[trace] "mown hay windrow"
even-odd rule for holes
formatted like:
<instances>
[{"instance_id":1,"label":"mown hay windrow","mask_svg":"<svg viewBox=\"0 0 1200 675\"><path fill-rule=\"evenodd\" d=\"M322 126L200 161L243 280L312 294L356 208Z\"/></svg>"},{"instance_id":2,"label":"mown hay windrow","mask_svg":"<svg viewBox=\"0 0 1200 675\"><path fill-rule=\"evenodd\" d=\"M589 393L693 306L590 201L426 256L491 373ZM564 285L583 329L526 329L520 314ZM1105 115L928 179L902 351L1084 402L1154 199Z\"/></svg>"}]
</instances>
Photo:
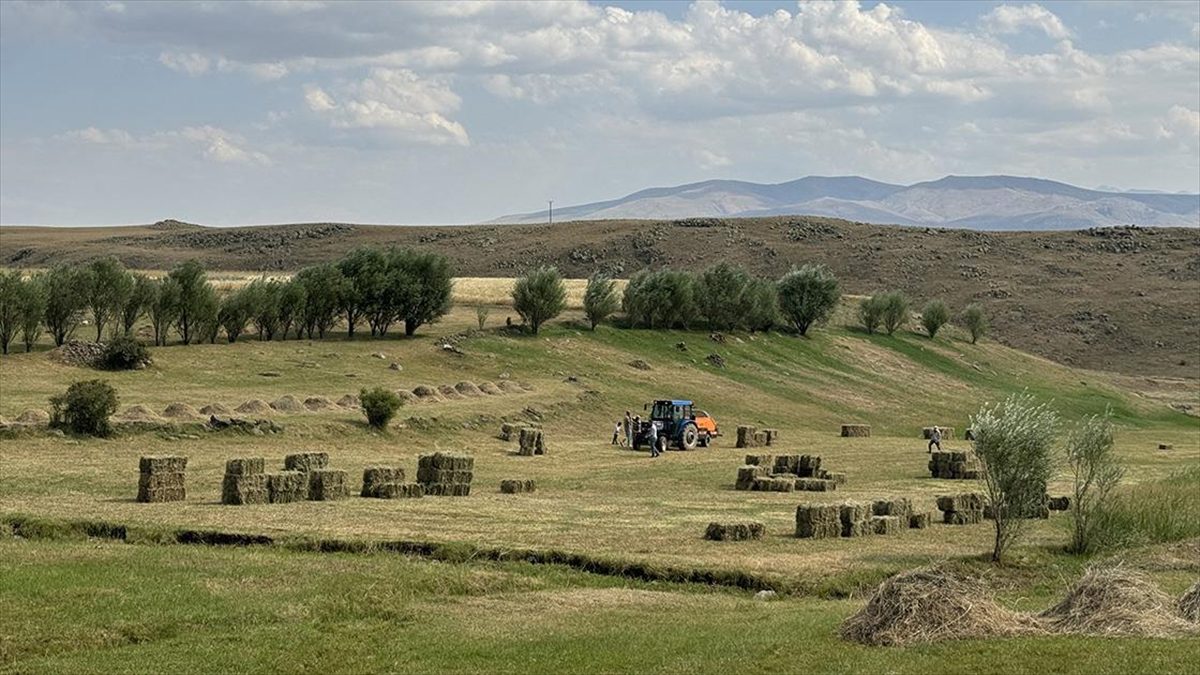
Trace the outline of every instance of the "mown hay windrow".
<instances>
[{"instance_id":1,"label":"mown hay windrow","mask_svg":"<svg viewBox=\"0 0 1200 675\"><path fill-rule=\"evenodd\" d=\"M1194 623L1200 623L1200 580L1198 580L1178 600L1177 607L1181 615L1186 619Z\"/></svg>"},{"instance_id":2,"label":"mown hay windrow","mask_svg":"<svg viewBox=\"0 0 1200 675\"><path fill-rule=\"evenodd\" d=\"M740 541L758 539L762 539L765 533L765 524L758 522L749 521L745 522L724 523L714 522L709 523L706 529L704 538L713 541Z\"/></svg>"},{"instance_id":3,"label":"mown hay windrow","mask_svg":"<svg viewBox=\"0 0 1200 675\"><path fill-rule=\"evenodd\" d=\"M897 574L881 584L863 609L843 622L839 634L845 639L869 645L899 646L949 640L1033 634L1040 632L1033 622L997 604L984 584L945 568L931 567Z\"/></svg>"},{"instance_id":4,"label":"mown hay windrow","mask_svg":"<svg viewBox=\"0 0 1200 675\"><path fill-rule=\"evenodd\" d=\"M327 469L317 469L308 473L307 495L309 500L318 501L331 501L344 499L349 496L347 472L343 470Z\"/></svg>"},{"instance_id":5,"label":"mown hay windrow","mask_svg":"<svg viewBox=\"0 0 1200 675\"><path fill-rule=\"evenodd\" d=\"M168 405L162 413L162 417L166 418L182 420L193 420L201 418L200 412L190 405L183 402L173 402Z\"/></svg>"},{"instance_id":6,"label":"mown hay windrow","mask_svg":"<svg viewBox=\"0 0 1200 675\"><path fill-rule=\"evenodd\" d=\"M284 469L290 471L297 471L305 473L315 470L328 468L329 462L329 455L325 452L306 452L286 455L284 461Z\"/></svg>"},{"instance_id":7,"label":"mown hay windrow","mask_svg":"<svg viewBox=\"0 0 1200 675\"><path fill-rule=\"evenodd\" d=\"M841 437L869 437L871 429L870 425L866 424L841 424Z\"/></svg>"},{"instance_id":8,"label":"mown hay windrow","mask_svg":"<svg viewBox=\"0 0 1200 675\"><path fill-rule=\"evenodd\" d=\"M1039 615L1048 627L1056 632L1108 636L1169 637L1190 634L1200 634L1200 628L1178 615L1176 601L1166 594L1141 572L1121 565L1106 567L1092 567L1076 582L1062 601Z\"/></svg>"},{"instance_id":9,"label":"mown hay windrow","mask_svg":"<svg viewBox=\"0 0 1200 675\"><path fill-rule=\"evenodd\" d=\"M504 494L517 494L533 492L536 490L536 482L532 479L508 479L500 481L500 492Z\"/></svg>"},{"instance_id":10,"label":"mown hay windrow","mask_svg":"<svg viewBox=\"0 0 1200 675\"><path fill-rule=\"evenodd\" d=\"M267 480L268 502L273 504L298 502L306 500L308 495L308 482L306 474L298 471L279 471L265 474Z\"/></svg>"},{"instance_id":11,"label":"mown hay windrow","mask_svg":"<svg viewBox=\"0 0 1200 675\"><path fill-rule=\"evenodd\" d=\"M293 395L288 394L280 397L270 403L270 407L281 412L300 412L306 409L302 401Z\"/></svg>"},{"instance_id":12,"label":"mown hay windrow","mask_svg":"<svg viewBox=\"0 0 1200 675\"><path fill-rule=\"evenodd\" d=\"M797 507L796 516L796 528L795 537L800 538L831 538L841 536L842 531L841 518L841 505L835 504L802 504Z\"/></svg>"},{"instance_id":13,"label":"mown hay windrow","mask_svg":"<svg viewBox=\"0 0 1200 675\"><path fill-rule=\"evenodd\" d=\"M266 414L273 410L267 402L260 399L252 399L244 402L235 409L236 412L247 414Z\"/></svg>"}]
</instances>

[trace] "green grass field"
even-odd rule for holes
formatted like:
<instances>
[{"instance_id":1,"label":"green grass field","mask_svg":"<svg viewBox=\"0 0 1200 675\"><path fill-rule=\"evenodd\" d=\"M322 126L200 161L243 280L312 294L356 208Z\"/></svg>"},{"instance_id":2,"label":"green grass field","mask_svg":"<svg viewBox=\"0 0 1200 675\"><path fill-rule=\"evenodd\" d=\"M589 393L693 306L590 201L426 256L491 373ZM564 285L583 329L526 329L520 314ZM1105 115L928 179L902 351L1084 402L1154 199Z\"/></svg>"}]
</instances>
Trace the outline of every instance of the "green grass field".
<instances>
[{"instance_id":1,"label":"green grass field","mask_svg":"<svg viewBox=\"0 0 1200 675\"><path fill-rule=\"evenodd\" d=\"M1070 369L987 341L972 346L953 331L933 342L919 335L868 336L849 326L849 309L808 340L786 335L730 335L719 345L704 331L585 330L572 314L534 338L492 328L459 339L462 357L442 351L438 336L468 332L476 318L466 305L411 339L256 342L159 348L145 371L102 374L54 362L43 352L3 357L0 416L11 419L79 379L101 376L116 386L124 405L225 404L290 395L337 397L376 385L396 389L509 379L533 386L529 392L406 405L387 434L372 432L352 409L270 415L287 429L278 436L225 435L192 429L127 432L103 441L27 432L0 437L0 514L66 520L93 519L150 529L195 528L292 538L440 543L490 551L521 549L558 552L651 569L750 575L786 593L778 600L759 603L748 591L589 574L554 565L419 560L393 554L315 554L278 547L233 549L69 541L1 541L0 667L22 672L185 670L630 671L887 672L1178 672L1200 652L1200 641L1028 637L902 649L866 649L838 640L835 626L863 603L863 593L889 573L948 558L975 565L990 548L990 525L943 526L857 540L800 540L792 537L796 504L903 495L929 511L936 494L977 488L967 482L929 479L920 427L938 423L964 429L979 405L1025 389L1052 403L1068 421L1110 408L1120 426L1116 441L1133 487L1200 464L1200 422L1112 376ZM261 456L278 468L287 453L322 449L356 481L368 464L400 464L413 476L418 454L439 450L468 451L477 458L471 497L379 500L231 507L219 504L221 473L228 457ZM848 473L849 483L834 493L750 493L732 489L744 452L732 446L737 423L780 428L782 443L764 452L820 454L828 468ZM712 449L669 453L659 458L609 445L613 423L625 412L657 397L693 397L728 433ZM1088 561L1060 553L1069 536L1066 514L1031 524L1007 574L1006 600L1029 609L1048 606ZM135 503L138 456L176 453L189 457L187 502L163 504ZM496 436L501 419L535 414L544 420L550 454L522 458ZM713 543L701 539L708 521L753 518L768 525L762 541ZM1155 571L1156 579L1176 594L1200 573L1199 559L1176 571ZM505 478L535 478L539 489L531 495L500 495L497 483ZM839 439L839 423L872 423L872 438ZM1067 494L1067 474L1059 471L1050 493ZM726 359L723 370L705 362L711 352ZM489 323L502 326L506 310L497 306ZM652 370L633 369L633 359L647 360Z\"/></svg>"}]
</instances>

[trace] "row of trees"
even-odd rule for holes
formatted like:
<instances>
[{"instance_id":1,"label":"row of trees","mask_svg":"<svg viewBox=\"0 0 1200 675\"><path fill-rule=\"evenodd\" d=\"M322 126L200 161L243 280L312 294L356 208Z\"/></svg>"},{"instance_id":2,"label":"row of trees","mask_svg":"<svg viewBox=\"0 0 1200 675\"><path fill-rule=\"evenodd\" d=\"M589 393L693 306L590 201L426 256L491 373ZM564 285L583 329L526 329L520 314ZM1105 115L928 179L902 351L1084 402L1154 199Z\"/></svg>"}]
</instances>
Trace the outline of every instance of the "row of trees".
<instances>
[{"instance_id":1,"label":"row of trees","mask_svg":"<svg viewBox=\"0 0 1200 675\"><path fill-rule=\"evenodd\" d=\"M148 319L156 345L165 345L173 331L181 343L215 342L223 331L228 342L234 342L252 325L260 340L323 337L333 326L344 321L351 339L359 326L368 326L372 335L384 335L398 323L409 336L422 326L437 320L450 309L453 270L445 256L394 249L365 248L354 251L337 262L306 267L289 280L261 279L223 296L209 280L203 266L195 261L184 262L159 279L129 272L115 259L100 259L82 267L61 266L27 277L16 271L0 274L0 346L5 354L19 334L29 352L45 329L59 346L72 337L83 320L93 325L96 341L103 339L106 328L112 337L129 336L141 318Z\"/></svg>"},{"instance_id":2,"label":"row of trees","mask_svg":"<svg viewBox=\"0 0 1200 675\"><path fill-rule=\"evenodd\" d=\"M911 316L911 302L900 290L874 294L862 300L858 308L859 320L870 335L882 330L889 335L906 326ZM929 302L923 307L920 317L921 324L930 338L934 338L943 326L951 322L951 312L943 301L935 299ZM988 331L988 321L981 307L976 304L969 304L958 318L958 323L970 334L972 345Z\"/></svg>"}]
</instances>

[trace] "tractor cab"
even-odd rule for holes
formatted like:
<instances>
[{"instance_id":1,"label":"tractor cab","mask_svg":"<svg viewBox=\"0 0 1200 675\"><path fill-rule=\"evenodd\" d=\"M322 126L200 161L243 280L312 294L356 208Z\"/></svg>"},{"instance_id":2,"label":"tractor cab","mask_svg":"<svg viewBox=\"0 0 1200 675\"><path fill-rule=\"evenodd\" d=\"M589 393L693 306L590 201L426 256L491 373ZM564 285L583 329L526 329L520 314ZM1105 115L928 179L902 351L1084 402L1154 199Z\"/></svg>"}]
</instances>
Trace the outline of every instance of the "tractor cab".
<instances>
[{"instance_id":1,"label":"tractor cab","mask_svg":"<svg viewBox=\"0 0 1200 675\"><path fill-rule=\"evenodd\" d=\"M692 400L657 400L644 406L650 413L648 420L643 420L634 438L634 448L639 450L644 446L656 445L660 451L664 451L669 445L675 445L681 450L691 450L698 446L707 447L716 431L715 423L705 414L701 413L707 423L705 430L698 426Z\"/></svg>"}]
</instances>

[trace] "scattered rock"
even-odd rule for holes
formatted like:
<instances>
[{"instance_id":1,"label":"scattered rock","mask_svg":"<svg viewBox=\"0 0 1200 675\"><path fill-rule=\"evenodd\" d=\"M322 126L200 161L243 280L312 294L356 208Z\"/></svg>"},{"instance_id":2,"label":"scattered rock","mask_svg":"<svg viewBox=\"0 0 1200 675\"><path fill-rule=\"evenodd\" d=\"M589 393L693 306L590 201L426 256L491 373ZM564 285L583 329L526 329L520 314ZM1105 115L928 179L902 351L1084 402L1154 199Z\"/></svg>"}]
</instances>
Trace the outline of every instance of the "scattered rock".
<instances>
[{"instance_id":1,"label":"scattered rock","mask_svg":"<svg viewBox=\"0 0 1200 675\"><path fill-rule=\"evenodd\" d=\"M387 359L387 355L385 353L381 352L377 352L370 355L374 358L377 358L382 360L386 360Z\"/></svg>"},{"instance_id":2,"label":"scattered rock","mask_svg":"<svg viewBox=\"0 0 1200 675\"><path fill-rule=\"evenodd\" d=\"M765 601L774 599L776 596L776 592L768 589L769 590L762 590L757 592L754 597L756 600Z\"/></svg>"},{"instance_id":3,"label":"scattered rock","mask_svg":"<svg viewBox=\"0 0 1200 675\"><path fill-rule=\"evenodd\" d=\"M389 369L395 371L402 371L403 367L397 362L393 362L389 364Z\"/></svg>"},{"instance_id":4,"label":"scattered rock","mask_svg":"<svg viewBox=\"0 0 1200 675\"><path fill-rule=\"evenodd\" d=\"M105 347L104 343L96 342L87 342L71 340L66 342L61 346L54 349L49 353L50 358L65 364L86 367L96 367L100 363Z\"/></svg>"},{"instance_id":5,"label":"scattered rock","mask_svg":"<svg viewBox=\"0 0 1200 675\"><path fill-rule=\"evenodd\" d=\"M715 353L710 353L704 360L714 367L720 368L724 368L726 365L725 359L719 354Z\"/></svg>"}]
</instances>

